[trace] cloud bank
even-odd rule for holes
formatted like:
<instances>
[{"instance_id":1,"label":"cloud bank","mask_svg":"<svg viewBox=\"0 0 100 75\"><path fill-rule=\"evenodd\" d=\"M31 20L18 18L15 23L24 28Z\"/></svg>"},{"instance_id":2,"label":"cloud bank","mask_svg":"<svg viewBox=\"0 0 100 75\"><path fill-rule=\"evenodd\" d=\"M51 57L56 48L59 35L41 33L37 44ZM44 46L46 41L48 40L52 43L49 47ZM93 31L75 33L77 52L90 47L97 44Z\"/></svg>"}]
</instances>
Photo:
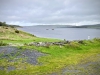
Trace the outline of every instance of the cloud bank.
<instances>
[{"instance_id":1,"label":"cloud bank","mask_svg":"<svg viewBox=\"0 0 100 75\"><path fill-rule=\"evenodd\" d=\"M45 24L69 24L73 25L77 24L81 25L82 24L91 24L100 23L100 0L0 0L0 21L4 21L10 24L28 25Z\"/></svg>"}]
</instances>

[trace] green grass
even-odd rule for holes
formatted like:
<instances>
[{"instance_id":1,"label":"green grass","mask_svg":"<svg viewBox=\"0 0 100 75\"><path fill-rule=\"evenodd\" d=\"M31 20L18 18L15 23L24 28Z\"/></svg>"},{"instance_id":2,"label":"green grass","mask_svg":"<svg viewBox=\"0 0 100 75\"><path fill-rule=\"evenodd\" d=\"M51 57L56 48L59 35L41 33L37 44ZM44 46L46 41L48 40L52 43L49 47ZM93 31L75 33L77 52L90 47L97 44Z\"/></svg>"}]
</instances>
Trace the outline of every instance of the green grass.
<instances>
[{"instance_id":1,"label":"green grass","mask_svg":"<svg viewBox=\"0 0 100 75\"><path fill-rule=\"evenodd\" d=\"M42 65L32 65L28 63L24 63L20 62L24 59L21 59L15 62L9 62L5 59L0 59L0 66L5 66L3 67L11 66L15 66L17 69L13 71L8 72L5 68L5 70L0 70L0 75L44 75L49 74L54 72L58 72L59 74L60 75L60 71L64 68L71 65L75 65L83 63L90 62L90 61L93 62L97 61L98 59L93 58L90 57L100 54L100 41L99 37L98 39L94 38L96 39L88 40L83 40L84 44L81 44L76 41L72 41L70 44L66 44L60 48L58 45L54 45L49 47L44 47L28 46L19 46L19 48L23 50L24 49L38 50L38 51L46 54L47 55L38 58L39 63L42 63ZM5 31L4 31L4 35L1 35L0 36L3 36L1 37L0 37L4 43L11 43L15 44L18 43L23 44L27 43L25 44L32 42L49 42L60 41L62 40L55 39L39 38L27 33L21 31L19 32L21 33L17 34L12 30L12 34L8 33L5 33ZM6 38L1 38L5 35L9 35L10 36ZM91 58L91 59L86 60L88 59L86 58ZM20 35L23 35L22 38ZM13 37L13 40L12 38L8 38L11 37ZM14 57L11 58L14 59ZM11 36L14 35L16 36ZM0 34L2 34L1 32Z\"/></svg>"},{"instance_id":2,"label":"green grass","mask_svg":"<svg viewBox=\"0 0 100 75\"><path fill-rule=\"evenodd\" d=\"M2 42L4 41L0 41L0 46L5 46L9 44Z\"/></svg>"},{"instance_id":3,"label":"green grass","mask_svg":"<svg viewBox=\"0 0 100 75\"><path fill-rule=\"evenodd\" d=\"M19 33L14 32L17 30L14 28L8 27L4 27L0 26L0 41L3 41L5 43L9 43L7 44L11 43L15 44L18 43L23 44L33 42L48 42L61 41L59 39L55 39L43 38L36 37L33 35L19 30ZM9 29L6 29L7 28Z\"/></svg>"}]
</instances>

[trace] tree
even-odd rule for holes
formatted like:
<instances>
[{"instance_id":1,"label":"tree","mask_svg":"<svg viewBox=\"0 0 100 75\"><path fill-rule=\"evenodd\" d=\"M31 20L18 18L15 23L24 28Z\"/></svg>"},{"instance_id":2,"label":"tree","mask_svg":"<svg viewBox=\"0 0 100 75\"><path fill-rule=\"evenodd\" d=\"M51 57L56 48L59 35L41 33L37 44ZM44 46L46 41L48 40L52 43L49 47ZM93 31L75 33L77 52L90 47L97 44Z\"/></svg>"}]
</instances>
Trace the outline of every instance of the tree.
<instances>
[{"instance_id":1,"label":"tree","mask_svg":"<svg viewBox=\"0 0 100 75\"><path fill-rule=\"evenodd\" d=\"M7 26L6 22L0 22L0 26Z\"/></svg>"}]
</instances>

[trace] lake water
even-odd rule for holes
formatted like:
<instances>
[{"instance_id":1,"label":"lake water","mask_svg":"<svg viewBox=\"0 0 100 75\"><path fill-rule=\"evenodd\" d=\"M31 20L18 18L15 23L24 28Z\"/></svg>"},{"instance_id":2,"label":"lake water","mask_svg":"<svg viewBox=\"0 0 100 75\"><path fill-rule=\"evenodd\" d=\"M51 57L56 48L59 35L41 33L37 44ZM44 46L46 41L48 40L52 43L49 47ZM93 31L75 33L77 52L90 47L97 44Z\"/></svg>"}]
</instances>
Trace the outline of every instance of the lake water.
<instances>
[{"instance_id":1,"label":"lake water","mask_svg":"<svg viewBox=\"0 0 100 75\"><path fill-rule=\"evenodd\" d=\"M48 28L48 31L47 28L39 27L29 26L25 26L27 27L19 28L19 29L27 32L33 34L38 37L52 38L59 39L74 40L81 40L90 38L91 39L96 38L100 38L100 29L94 29L80 28L55 28L53 31L52 28Z\"/></svg>"}]
</instances>

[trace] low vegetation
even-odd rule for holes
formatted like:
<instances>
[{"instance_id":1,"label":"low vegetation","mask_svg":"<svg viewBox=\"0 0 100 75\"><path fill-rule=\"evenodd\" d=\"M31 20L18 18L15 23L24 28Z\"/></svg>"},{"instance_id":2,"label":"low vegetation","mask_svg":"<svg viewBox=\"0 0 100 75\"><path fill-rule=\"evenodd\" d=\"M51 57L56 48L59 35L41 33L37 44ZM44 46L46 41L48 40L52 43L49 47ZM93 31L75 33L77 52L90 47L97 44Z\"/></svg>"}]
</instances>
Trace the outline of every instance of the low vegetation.
<instances>
[{"instance_id":1,"label":"low vegetation","mask_svg":"<svg viewBox=\"0 0 100 75\"><path fill-rule=\"evenodd\" d=\"M6 26L6 30L7 28L8 27L15 28L18 27L22 27L18 25L10 25L5 23L7 22L0 22L0 26Z\"/></svg>"},{"instance_id":2,"label":"low vegetation","mask_svg":"<svg viewBox=\"0 0 100 75\"><path fill-rule=\"evenodd\" d=\"M5 68L3 69L5 70L0 70L0 75L49 75L49 74L53 75L53 73L57 73L57 75L62 75L62 70L67 67L70 68L69 66L75 66L80 64L84 64L90 62L95 62L99 60L100 60L100 58L99 58L95 56L100 55L100 39L98 38L97 38L90 40L73 41L69 41L69 42L62 45L58 45L54 44L54 45L41 46L29 45L29 43L34 42L63 42L63 40L54 39L40 38L22 31L18 30L18 32L14 32L17 30L8 26L7 29L4 27L0 27L0 40L4 43L9 44L7 45L12 45L12 44L17 46L20 50L30 49L31 50L36 50L45 54L45 56L40 57L37 59L39 63L41 63L40 65L36 65L30 64L26 62L22 62L22 59L19 60L15 62L10 62L6 59L4 58L0 58L0 66ZM17 69L10 71L8 71L6 67L13 66ZM82 69L78 68L77 69L82 71L80 72L86 72L86 70L81 68ZM69 73L65 73L65 75L72 75ZM15 57L10 57L11 59L15 59ZM87 74L88 75L88 72L91 72L91 70L87 72ZM92 69L92 71L95 71L95 70ZM1 52L0 55L2 55ZM2 46L2 43L1 44ZM21 45L22 44L24 45Z\"/></svg>"},{"instance_id":3,"label":"low vegetation","mask_svg":"<svg viewBox=\"0 0 100 75\"><path fill-rule=\"evenodd\" d=\"M0 46L4 46L8 45L8 44L1 41L0 42Z\"/></svg>"}]
</instances>

